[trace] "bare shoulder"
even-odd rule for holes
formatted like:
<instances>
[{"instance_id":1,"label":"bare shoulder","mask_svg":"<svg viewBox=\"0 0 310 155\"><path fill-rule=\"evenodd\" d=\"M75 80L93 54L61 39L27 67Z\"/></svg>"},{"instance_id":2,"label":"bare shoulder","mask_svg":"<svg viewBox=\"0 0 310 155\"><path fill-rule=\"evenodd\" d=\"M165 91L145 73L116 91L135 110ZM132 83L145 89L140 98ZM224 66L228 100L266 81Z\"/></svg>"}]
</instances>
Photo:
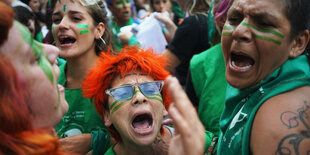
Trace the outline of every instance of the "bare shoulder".
<instances>
[{"instance_id":1,"label":"bare shoulder","mask_svg":"<svg viewBox=\"0 0 310 155\"><path fill-rule=\"evenodd\" d=\"M283 94L278 95L266 101L260 108L255 116L252 128L251 135L251 150L253 154L274 154L278 155L287 154L310 154L310 86L304 86Z\"/></svg>"}]
</instances>

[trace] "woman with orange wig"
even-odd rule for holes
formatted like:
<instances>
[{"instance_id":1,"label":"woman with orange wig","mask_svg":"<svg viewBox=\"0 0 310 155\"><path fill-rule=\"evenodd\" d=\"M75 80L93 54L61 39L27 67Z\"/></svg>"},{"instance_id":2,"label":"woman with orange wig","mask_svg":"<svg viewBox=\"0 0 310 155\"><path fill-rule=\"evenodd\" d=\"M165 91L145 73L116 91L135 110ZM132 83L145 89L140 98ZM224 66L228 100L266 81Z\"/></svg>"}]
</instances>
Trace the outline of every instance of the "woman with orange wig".
<instances>
[{"instance_id":1,"label":"woman with orange wig","mask_svg":"<svg viewBox=\"0 0 310 155\"><path fill-rule=\"evenodd\" d=\"M21 24L13 21L14 15L12 8L2 0L0 2L0 86L0 138L0 154L16 154L20 155L29 154L49 154L54 155L63 154L59 150L60 146L58 140L52 127L57 124L68 109L67 103L64 99L64 95L63 88L57 85L57 79L59 70L57 70L55 61L58 54L59 50L53 46L41 44L33 40L31 35L27 28Z\"/></svg>"},{"instance_id":2,"label":"woman with orange wig","mask_svg":"<svg viewBox=\"0 0 310 155\"><path fill-rule=\"evenodd\" d=\"M162 120L167 114L166 110L169 106L170 100L163 82L169 74L165 69L166 65L166 61L165 57L155 54L150 50L145 51L137 47L126 48L126 46L117 56L110 53L101 53L100 58L97 62L95 68L87 75L82 87L84 94L93 101L99 114L100 114L111 133L111 135L117 142L105 154L147 154L153 153L158 154L168 154L168 145L173 134L173 128L162 125Z\"/></svg>"}]
</instances>

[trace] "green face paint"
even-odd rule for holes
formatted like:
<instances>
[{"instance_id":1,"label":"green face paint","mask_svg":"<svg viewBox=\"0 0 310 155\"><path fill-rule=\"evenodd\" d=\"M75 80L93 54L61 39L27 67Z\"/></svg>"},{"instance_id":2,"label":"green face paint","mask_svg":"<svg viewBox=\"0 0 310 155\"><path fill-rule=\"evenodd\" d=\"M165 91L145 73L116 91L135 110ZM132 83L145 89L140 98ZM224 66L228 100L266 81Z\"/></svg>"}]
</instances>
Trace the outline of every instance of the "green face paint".
<instances>
[{"instance_id":1,"label":"green face paint","mask_svg":"<svg viewBox=\"0 0 310 155\"><path fill-rule=\"evenodd\" d=\"M17 28L22 37L27 44L32 47L33 51L35 54L36 59L38 60L38 64L47 76L51 83L53 84L54 82L54 77L52 72L51 65L46 56L43 50L43 45L38 42L34 40L33 39L28 29L24 26L18 22L15 21L15 23L17 26Z\"/></svg>"},{"instance_id":2,"label":"green face paint","mask_svg":"<svg viewBox=\"0 0 310 155\"><path fill-rule=\"evenodd\" d=\"M239 24L255 30L259 32L267 34L271 34L282 39L284 38L284 35L276 31L272 30L264 30L253 26L247 23L243 22ZM273 38L262 35L261 35L254 33L254 38L258 38L259 39L268 41L274 43L278 45L280 45L282 44L281 41L277 40L278 39L273 39ZM223 29L222 36L232 36L232 35L233 32L230 31L232 31L234 31L236 28L236 27L228 25L224 25ZM231 32L228 32L226 31L229 31Z\"/></svg>"},{"instance_id":3,"label":"green face paint","mask_svg":"<svg viewBox=\"0 0 310 155\"><path fill-rule=\"evenodd\" d=\"M88 31L89 25L83 24L77 24L77 28L87 28L83 30L79 30L81 31L78 33L82 34L89 33L89 29Z\"/></svg>"},{"instance_id":4,"label":"green face paint","mask_svg":"<svg viewBox=\"0 0 310 155\"><path fill-rule=\"evenodd\" d=\"M281 38L284 38L284 35L276 31L272 30L264 30L253 26L247 23L243 22L240 24L256 30L263 33L269 33L277 36Z\"/></svg>"},{"instance_id":5,"label":"green face paint","mask_svg":"<svg viewBox=\"0 0 310 155\"><path fill-rule=\"evenodd\" d=\"M89 25L83 24L77 24L77 27L80 28L89 28Z\"/></svg>"},{"instance_id":6,"label":"green face paint","mask_svg":"<svg viewBox=\"0 0 310 155\"><path fill-rule=\"evenodd\" d=\"M53 24L51 30L52 31L52 35L54 35L54 30L55 26Z\"/></svg>"},{"instance_id":7,"label":"green face paint","mask_svg":"<svg viewBox=\"0 0 310 155\"><path fill-rule=\"evenodd\" d=\"M63 12L66 12L66 5L63 5Z\"/></svg>"},{"instance_id":8,"label":"green face paint","mask_svg":"<svg viewBox=\"0 0 310 155\"><path fill-rule=\"evenodd\" d=\"M116 6L120 8L124 6L122 5L130 5L130 4L129 0L117 0L116 5Z\"/></svg>"}]
</instances>

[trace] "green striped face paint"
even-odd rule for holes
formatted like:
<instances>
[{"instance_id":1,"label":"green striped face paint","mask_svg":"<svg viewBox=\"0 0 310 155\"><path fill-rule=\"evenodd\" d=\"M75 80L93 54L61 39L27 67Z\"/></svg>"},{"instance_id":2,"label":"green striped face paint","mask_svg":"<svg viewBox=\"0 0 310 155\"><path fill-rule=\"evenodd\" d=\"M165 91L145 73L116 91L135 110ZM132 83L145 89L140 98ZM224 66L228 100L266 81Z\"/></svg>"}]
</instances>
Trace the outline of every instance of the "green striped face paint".
<instances>
[{"instance_id":1,"label":"green striped face paint","mask_svg":"<svg viewBox=\"0 0 310 155\"><path fill-rule=\"evenodd\" d=\"M128 103L132 102L132 97L131 100L126 100L128 101L120 102L123 100L117 100L112 103L110 107L111 112L112 114L121 107ZM155 94L157 95L147 96L146 97L151 100L156 100L160 102L161 103L163 103L162 96L159 94ZM136 90L133 94L133 96L137 94L138 92L143 93L139 90Z\"/></svg>"},{"instance_id":2,"label":"green striped face paint","mask_svg":"<svg viewBox=\"0 0 310 155\"><path fill-rule=\"evenodd\" d=\"M27 28L18 22L15 21L15 23L17 26L17 28L22 37L27 44L32 47L33 51L35 54L36 59L38 62L38 64L40 67L44 72L45 73L52 84L54 83L54 77L52 72L51 65L46 56L43 50L43 45L40 43L34 40L33 39L30 33Z\"/></svg>"},{"instance_id":3,"label":"green striped face paint","mask_svg":"<svg viewBox=\"0 0 310 155\"><path fill-rule=\"evenodd\" d=\"M63 12L66 12L66 5L63 5Z\"/></svg>"},{"instance_id":4,"label":"green striped face paint","mask_svg":"<svg viewBox=\"0 0 310 155\"><path fill-rule=\"evenodd\" d=\"M80 30L80 32L78 33L82 34L89 33L89 25L83 24L77 24L77 28L80 28L84 30Z\"/></svg>"},{"instance_id":5,"label":"green striped face paint","mask_svg":"<svg viewBox=\"0 0 310 155\"><path fill-rule=\"evenodd\" d=\"M53 24L51 29L52 31L52 35L54 35L54 30L55 26Z\"/></svg>"},{"instance_id":6,"label":"green striped face paint","mask_svg":"<svg viewBox=\"0 0 310 155\"><path fill-rule=\"evenodd\" d=\"M247 23L243 22L239 24L241 24L242 25L252 29L255 31L259 32L261 34L254 33L253 37L256 38L267 41L274 43L278 45L280 45L283 43L278 39L283 39L284 37L284 35L283 34L273 30L266 30L255 27ZM223 28L222 36L232 36L233 31L237 28L236 27L228 25L225 25ZM273 37L268 37L271 36L269 35L275 36ZM266 36L267 33L269 36ZM276 37L277 38L273 38L275 37Z\"/></svg>"},{"instance_id":7,"label":"green striped face paint","mask_svg":"<svg viewBox=\"0 0 310 155\"><path fill-rule=\"evenodd\" d=\"M257 31L264 34L270 34L281 39L285 38L284 37L284 35L276 31L272 30L264 30L253 26L247 23L243 22L242 21L241 25L248 27ZM256 38L268 41L274 43L278 45L281 45L282 43L282 42L278 40L264 35L260 35L255 33L254 36Z\"/></svg>"},{"instance_id":8,"label":"green striped face paint","mask_svg":"<svg viewBox=\"0 0 310 155\"><path fill-rule=\"evenodd\" d=\"M232 36L232 32L233 34L232 30L233 31L237 28L234 26L228 25L224 25L222 33L222 36Z\"/></svg>"}]
</instances>

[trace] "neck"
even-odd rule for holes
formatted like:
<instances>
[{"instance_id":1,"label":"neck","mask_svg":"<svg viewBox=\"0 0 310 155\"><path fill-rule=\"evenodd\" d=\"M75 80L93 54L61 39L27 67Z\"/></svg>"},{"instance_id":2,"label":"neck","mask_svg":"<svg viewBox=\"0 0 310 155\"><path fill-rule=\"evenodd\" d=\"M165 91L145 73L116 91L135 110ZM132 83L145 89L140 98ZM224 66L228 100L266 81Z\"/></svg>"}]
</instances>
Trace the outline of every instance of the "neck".
<instances>
[{"instance_id":1,"label":"neck","mask_svg":"<svg viewBox=\"0 0 310 155\"><path fill-rule=\"evenodd\" d=\"M73 89L81 88L82 81L84 80L86 74L87 75L88 74L88 70L92 68L95 64L95 63L98 58L98 57L96 54L94 49L92 49L77 57L67 59L66 70L66 88Z\"/></svg>"},{"instance_id":2,"label":"neck","mask_svg":"<svg viewBox=\"0 0 310 155\"><path fill-rule=\"evenodd\" d=\"M172 137L172 136L169 130L165 127L164 126L165 134L159 134L156 138L153 143L147 146L143 146L134 144L133 143L128 141L126 142L122 142L115 145L114 150L115 151L117 155L124 155L128 154L133 155L146 155L155 154L153 155L159 154L164 155L168 154L168 149L170 141Z\"/></svg>"},{"instance_id":3,"label":"neck","mask_svg":"<svg viewBox=\"0 0 310 155\"><path fill-rule=\"evenodd\" d=\"M114 17L114 21L116 25L120 27L125 26L125 24L130 20L126 21L121 21L115 18Z\"/></svg>"}]
</instances>

